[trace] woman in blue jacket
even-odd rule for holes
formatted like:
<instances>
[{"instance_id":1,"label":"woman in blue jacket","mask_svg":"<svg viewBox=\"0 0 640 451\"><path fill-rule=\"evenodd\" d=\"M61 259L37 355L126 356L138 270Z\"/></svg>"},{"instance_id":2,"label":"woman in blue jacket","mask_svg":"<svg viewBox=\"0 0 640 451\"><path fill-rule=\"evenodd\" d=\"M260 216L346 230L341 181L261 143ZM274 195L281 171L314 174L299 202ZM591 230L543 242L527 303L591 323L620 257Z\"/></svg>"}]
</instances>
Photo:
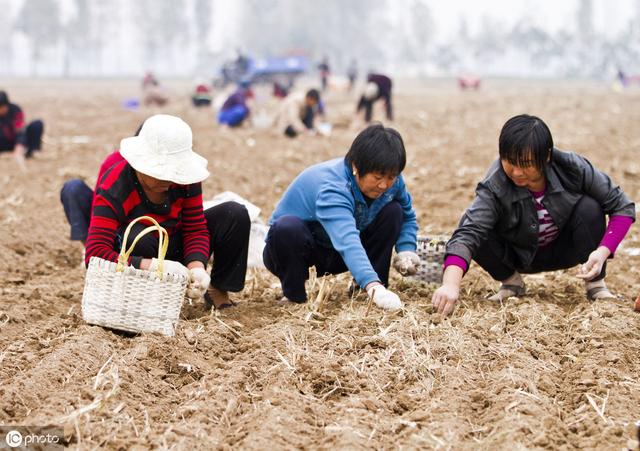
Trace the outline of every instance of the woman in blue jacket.
<instances>
[{"instance_id":1,"label":"woman in blue jacket","mask_svg":"<svg viewBox=\"0 0 640 451\"><path fill-rule=\"evenodd\" d=\"M411 197L406 188L401 173L406 163L406 154L402 138L396 130L377 124L368 127L357 136L346 156L314 165L304 170L289 186L270 219L270 227L263 256L265 266L281 280L285 300L301 303L306 301L305 281L310 267L315 265L318 275L342 273L349 270L358 285L364 288L378 306L389 309L402 308L399 296L386 289L394 244L397 252L393 266L404 274L415 273L419 259L415 252L416 248L417 221Z\"/></svg>"}]
</instances>

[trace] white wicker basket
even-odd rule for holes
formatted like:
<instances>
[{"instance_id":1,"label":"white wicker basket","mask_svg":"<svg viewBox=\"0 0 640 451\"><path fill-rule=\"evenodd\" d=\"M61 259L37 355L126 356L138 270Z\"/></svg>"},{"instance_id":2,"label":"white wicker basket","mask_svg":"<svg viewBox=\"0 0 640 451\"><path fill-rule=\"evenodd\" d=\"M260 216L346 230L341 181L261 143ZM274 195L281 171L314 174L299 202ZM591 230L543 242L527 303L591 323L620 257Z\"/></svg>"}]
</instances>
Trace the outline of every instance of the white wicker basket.
<instances>
[{"instance_id":1,"label":"white wicker basket","mask_svg":"<svg viewBox=\"0 0 640 451\"><path fill-rule=\"evenodd\" d=\"M443 267L447 241L451 237L440 235L435 235L430 237L420 236L417 239L417 253L421 260L418 268L418 272L414 275L408 277L430 283L442 283Z\"/></svg>"},{"instance_id":2,"label":"white wicker basket","mask_svg":"<svg viewBox=\"0 0 640 451\"><path fill-rule=\"evenodd\" d=\"M141 216L128 225L123 238L123 246L117 263L91 256L86 274L82 302L83 319L88 323L115 329L133 332L158 332L173 337L187 286L187 280L183 275L163 273L163 264L168 246L168 233L152 217ZM158 231L159 238L158 267L156 271L140 270L127 265L128 259L136 244L141 237L152 231ZM155 224L140 232L128 249L125 248L130 230L135 223L142 220L147 220Z\"/></svg>"}]
</instances>

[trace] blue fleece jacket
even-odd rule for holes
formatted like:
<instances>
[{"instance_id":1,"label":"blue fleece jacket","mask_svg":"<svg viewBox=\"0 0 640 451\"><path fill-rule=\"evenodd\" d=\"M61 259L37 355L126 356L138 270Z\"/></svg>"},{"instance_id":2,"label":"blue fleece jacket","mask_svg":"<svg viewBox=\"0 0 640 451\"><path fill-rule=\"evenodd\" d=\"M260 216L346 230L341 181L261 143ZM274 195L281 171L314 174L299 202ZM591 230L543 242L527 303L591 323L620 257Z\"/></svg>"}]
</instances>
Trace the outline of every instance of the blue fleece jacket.
<instances>
[{"instance_id":1,"label":"blue fleece jacket","mask_svg":"<svg viewBox=\"0 0 640 451\"><path fill-rule=\"evenodd\" d=\"M341 157L309 167L299 174L287 189L269 220L270 225L283 216L292 215L310 223L319 223L327 234L332 245L342 257L347 267L359 285L364 288L368 283L381 280L372 266L360 240L360 232L366 229L385 205L392 201L396 201L401 205L404 215L401 231L395 246L397 252L410 250L415 252L418 226L415 212L412 205L412 199L406 188L401 174L391 187L368 206L349 167Z\"/></svg>"}]
</instances>

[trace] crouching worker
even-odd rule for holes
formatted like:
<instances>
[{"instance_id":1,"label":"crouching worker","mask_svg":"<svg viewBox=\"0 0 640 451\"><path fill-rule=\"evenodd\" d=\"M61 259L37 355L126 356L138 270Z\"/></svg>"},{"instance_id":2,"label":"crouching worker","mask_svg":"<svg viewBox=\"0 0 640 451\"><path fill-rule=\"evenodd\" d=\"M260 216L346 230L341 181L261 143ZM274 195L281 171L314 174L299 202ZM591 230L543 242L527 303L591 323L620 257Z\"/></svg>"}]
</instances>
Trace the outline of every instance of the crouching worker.
<instances>
[{"instance_id":1,"label":"crouching worker","mask_svg":"<svg viewBox=\"0 0 640 451\"><path fill-rule=\"evenodd\" d=\"M39 151L41 147L44 125L41 120L35 120L27 124L22 109L17 105L9 101L8 94L4 91L0 91L0 152L5 151L13 151L15 157L20 164L24 165L24 158L28 158L32 157L35 151Z\"/></svg>"},{"instance_id":2,"label":"crouching worker","mask_svg":"<svg viewBox=\"0 0 640 451\"><path fill-rule=\"evenodd\" d=\"M278 130L283 132L286 137L294 138L303 133L314 135L316 132L314 125L314 119L316 115L321 113L320 109L322 104L318 90L314 89L310 89L306 93L300 92L291 93L285 97L280 105L276 126Z\"/></svg>"},{"instance_id":3,"label":"crouching worker","mask_svg":"<svg viewBox=\"0 0 640 451\"><path fill-rule=\"evenodd\" d=\"M245 120L249 117L251 108L250 107L254 94L248 82L241 82L237 90L232 93L225 101L218 114L218 123L224 125L231 127L238 127L242 125Z\"/></svg>"},{"instance_id":4,"label":"crouching worker","mask_svg":"<svg viewBox=\"0 0 640 451\"><path fill-rule=\"evenodd\" d=\"M86 244L86 265L93 256L116 262L122 245L122 237L128 224L136 218L145 215L153 217L168 231L169 247L164 264L165 271L184 275L190 279L188 295L193 298L204 297L207 307L223 308L232 305L227 292L236 292L243 289L246 271L250 224L250 220L245 207L235 202L227 202L203 211L201 182L208 177L207 160L192 151L192 130L181 118L165 115L155 115L145 121L138 136L121 140L120 153L124 160L116 163L109 168L98 182ZM148 270L155 270L157 266L158 245L157 236L145 235L136 245L129 262L133 267ZM136 223L132 229L127 246L148 224ZM206 270L206 264L213 252L213 268L210 276Z\"/></svg>"},{"instance_id":5,"label":"crouching worker","mask_svg":"<svg viewBox=\"0 0 640 451\"><path fill-rule=\"evenodd\" d=\"M398 251L393 266L405 273L415 273L419 258L415 253L417 228L416 215L401 173L405 166L406 156L403 140L398 132L378 124L366 128L355 139L345 157L324 162L305 169L289 186L270 219L270 226L263 255L265 266L280 279L285 300L301 303L307 300L305 285L310 267L315 266L318 275L342 273L349 270L357 284L363 287L379 308L396 309L403 307L399 297L387 288L393 246Z\"/></svg>"},{"instance_id":6,"label":"crouching worker","mask_svg":"<svg viewBox=\"0 0 640 451\"><path fill-rule=\"evenodd\" d=\"M525 285L520 273L537 273L569 268L581 264L578 277L584 280L587 298L591 300L612 297L605 284L606 260L612 256L635 219L635 205L609 177L592 166L588 160L574 153L554 149L552 136L546 124L536 116L520 115L508 120L502 129L499 140L499 157L490 168L486 177L477 187L475 200L464 214L446 249L443 285L434 292L432 302L439 312L446 314L451 313L458 299L461 280L472 259L501 284L498 292L489 299L496 301L525 294ZM605 216L610 218L606 226Z\"/></svg>"}]
</instances>

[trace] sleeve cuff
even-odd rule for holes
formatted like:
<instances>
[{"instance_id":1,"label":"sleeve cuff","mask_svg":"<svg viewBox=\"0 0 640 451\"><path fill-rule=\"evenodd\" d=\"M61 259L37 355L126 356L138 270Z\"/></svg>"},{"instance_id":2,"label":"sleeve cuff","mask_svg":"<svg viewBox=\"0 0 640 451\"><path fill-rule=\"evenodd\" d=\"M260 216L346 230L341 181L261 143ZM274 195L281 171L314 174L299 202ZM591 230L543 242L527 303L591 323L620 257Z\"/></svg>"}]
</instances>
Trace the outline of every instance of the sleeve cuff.
<instances>
[{"instance_id":1,"label":"sleeve cuff","mask_svg":"<svg viewBox=\"0 0 640 451\"><path fill-rule=\"evenodd\" d=\"M609 249L612 257L633 223L633 219L629 217L615 215L610 217L608 225L604 235L599 245Z\"/></svg>"},{"instance_id":2,"label":"sleeve cuff","mask_svg":"<svg viewBox=\"0 0 640 451\"><path fill-rule=\"evenodd\" d=\"M184 262L183 262L185 266L189 264L190 262L197 261L202 262L205 267L206 268L209 258L209 257L201 253L191 253L184 257Z\"/></svg>"},{"instance_id":3,"label":"sleeve cuff","mask_svg":"<svg viewBox=\"0 0 640 451\"><path fill-rule=\"evenodd\" d=\"M460 267L463 271L463 273L466 273L468 269L468 265L467 263L463 258L456 255L449 255L445 258L444 265L443 264L445 270L447 267L452 265Z\"/></svg>"}]
</instances>

